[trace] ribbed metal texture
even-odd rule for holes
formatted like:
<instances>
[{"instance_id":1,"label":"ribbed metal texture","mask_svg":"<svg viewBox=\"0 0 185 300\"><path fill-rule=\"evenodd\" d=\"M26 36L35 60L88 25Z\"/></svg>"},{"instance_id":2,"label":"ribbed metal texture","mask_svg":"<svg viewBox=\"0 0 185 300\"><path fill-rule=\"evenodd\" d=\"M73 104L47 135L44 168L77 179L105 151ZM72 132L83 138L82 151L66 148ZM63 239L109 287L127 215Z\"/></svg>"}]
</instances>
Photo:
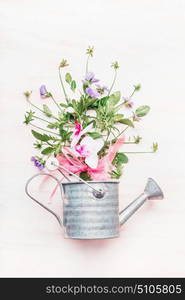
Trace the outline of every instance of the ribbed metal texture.
<instances>
[{"instance_id":1,"label":"ribbed metal texture","mask_svg":"<svg viewBox=\"0 0 185 300\"><path fill-rule=\"evenodd\" d=\"M102 198L98 198L93 194L93 190L83 183L75 182L71 182L62 184L64 192L63 217L63 223L65 230L65 238L84 239L95 239L114 238L119 236L119 219L118 182L91 182L92 186L97 189L102 189L105 193Z\"/></svg>"}]
</instances>

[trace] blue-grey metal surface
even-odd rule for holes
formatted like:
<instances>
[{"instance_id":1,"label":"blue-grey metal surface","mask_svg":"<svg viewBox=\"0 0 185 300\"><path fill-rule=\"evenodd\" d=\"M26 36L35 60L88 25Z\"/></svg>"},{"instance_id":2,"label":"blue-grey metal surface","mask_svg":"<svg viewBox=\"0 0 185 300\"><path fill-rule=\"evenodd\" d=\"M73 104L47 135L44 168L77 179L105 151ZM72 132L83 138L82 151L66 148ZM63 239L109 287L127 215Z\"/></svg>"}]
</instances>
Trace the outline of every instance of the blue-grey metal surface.
<instances>
[{"instance_id":1,"label":"blue-grey metal surface","mask_svg":"<svg viewBox=\"0 0 185 300\"><path fill-rule=\"evenodd\" d=\"M149 199L163 199L163 195L162 191L158 185L153 179L149 178L147 184L143 193L126 207L126 208L119 213L119 198L118 191L119 181L106 181L98 182L92 181L87 184L83 182L72 182L60 183L53 175L45 173L40 173L31 177L26 183L25 190L29 197L55 216L61 226L63 225L65 232L65 237L75 239L99 239L114 238L119 236L119 225L123 224ZM59 184L63 200L63 222L60 216L34 198L28 191L28 186L32 179L41 175L46 175L54 178L57 182Z\"/></svg>"},{"instance_id":2,"label":"blue-grey metal surface","mask_svg":"<svg viewBox=\"0 0 185 300\"><path fill-rule=\"evenodd\" d=\"M100 198L93 191L93 190L83 183L64 183L63 186L64 193L63 216L63 223L65 230L65 237L79 239L95 239L114 238L119 236L119 211L118 182L91 182L91 185L97 190L102 189L104 196Z\"/></svg>"},{"instance_id":3,"label":"blue-grey metal surface","mask_svg":"<svg viewBox=\"0 0 185 300\"><path fill-rule=\"evenodd\" d=\"M148 180L144 191L148 196L149 199L163 199L164 197L163 193L161 189L157 183L152 178L148 178Z\"/></svg>"},{"instance_id":4,"label":"blue-grey metal surface","mask_svg":"<svg viewBox=\"0 0 185 300\"><path fill-rule=\"evenodd\" d=\"M143 193L126 207L125 209L120 212L120 225L123 225L139 208L144 204L146 200L163 199L164 196L162 191L161 189L155 181L151 178L149 178L147 182L146 186Z\"/></svg>"}]
</instances>

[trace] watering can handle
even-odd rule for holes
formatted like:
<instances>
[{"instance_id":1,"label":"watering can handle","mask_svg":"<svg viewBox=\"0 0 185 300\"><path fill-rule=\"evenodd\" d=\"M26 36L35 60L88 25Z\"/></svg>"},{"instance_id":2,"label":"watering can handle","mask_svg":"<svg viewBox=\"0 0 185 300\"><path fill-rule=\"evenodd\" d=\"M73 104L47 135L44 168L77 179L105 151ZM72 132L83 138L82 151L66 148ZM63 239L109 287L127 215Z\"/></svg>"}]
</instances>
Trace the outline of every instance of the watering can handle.
<instances>
[{"instance_id":1,"label":"watering can handle","mask_svg":"<svg viewBox=\"0 0 185 300\"><path fill-rule=\"evenodd\" d=\"M62 225L62 220L60 216L56 214L56 213L40 202L31 195L28 190L28 187L31 181L35 178L42 175L46 175L51 177L56 180L60 187L61 195L63 194L62 186L58 179L54 176L50 174L46 173L39 173L41 174L36 174L34 175L26 182L25 189L26 194L34 201L40 205L40 206L44 208L48 211L55 216L61 227Z\"/></svg>"}]
</instances>

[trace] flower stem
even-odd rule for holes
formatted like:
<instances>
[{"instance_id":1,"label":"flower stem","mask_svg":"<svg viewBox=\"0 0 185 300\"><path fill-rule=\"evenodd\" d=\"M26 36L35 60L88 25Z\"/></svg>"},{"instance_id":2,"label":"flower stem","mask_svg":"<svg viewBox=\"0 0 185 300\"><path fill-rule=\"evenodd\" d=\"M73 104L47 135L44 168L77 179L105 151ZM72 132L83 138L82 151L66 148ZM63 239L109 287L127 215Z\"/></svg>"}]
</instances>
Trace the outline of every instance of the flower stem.
<instances>
[{"instance_id":1,"label":"flower stem","mask_svg":"<svg viewBox=\"0 0 185 300\"><path fill-rule=\"evenodd\" d=\"M86 63L86 75L88 72L88 67L90 55L88 55Z\"/></svg>"},{"instance_id":2,"label":"flower stem","mask_svg":"<svg viewBox=\"0 0 185 300\"><path fill-rule=\"evenodd\" d=\"M29 123L30 125L40 130L42 130L49 133L59 136L60 136L60 135L56 133L43 128L37 126L31 123Z\"/></svg>"},{"instance_id":3,"label":"flower stem","mask_svg":"<svg viewBox=\"0 0 185 300\"><path fill-rule=\"evenodd\" d=\"M68 99L64 86L62 79L61 72L60 71L60 67L59 70L59 77L62 88L64 93L67 104L69 102Z\"/></svg>"},{"instance_id":4,"label":"flower stem","mask_svg":"<svg viewBox=\"0 0 185 300\"><path fill-rule=\"evenodd\" d=\"M34 115L34 118L41 120L48 123L48 124L52 124L52 123L42 118L38 117Z\"/></svg>"},{"instance_id":5,"label":"flower stem","mask_svg":"<svg viewBox=\"0 0 185 300\"><path fill-rule=\"evenodd\" d=\"M45 114L45 112L34 104L28 99L26 99L29 104L41 112ZM59 121L59 119L52 115L51 117L54 119L57 119L55 120Z\"/></svg>"},{"instance_id":6,"label":"flower stem","mask_svg":"<svg viewBox=\"0 0 185 300\"><path fill-rule=\"evenodd\" d=\"M108 96L109 96L112 90L116 80L117 74L117 69L115 69L115 72L113 81L110 89L109 90Z\"/></svg>"},{"instance_id":7,"label":"flower stem","mask_svg":"<svg viewBox=\"0 0 185 300\"><path fill-rule=\"evenodd\" d=\"M123 153L130 154L136 154L134 153L141 154L150 153L154 153L154 151L145 151L141 152L125 152Z\"/></svg>"},{"instance_id":8,"label":"flower stem","mask_svg":"<svg viewBox=\"0 0 185 300\"><path fill-rule=\"evenodd\" d=\"M58 103L56 101L53 96L52 94L51 97L56 106L62 111L62 109Z\"/></svg>"},{"instance_id":9,"label":"flower stem","mask_svg":"<svg viewBox=\"0 0 185 300\"><path fill-rule=\"evenodd\" d=\"M108 132L107 137L105 142L107 142L111 132L110 131L108 128Z\"/></svg>"},{"instance_id":10,"label":"flower stem","mask_svg":"<svg viewBox=\"0 0 185 300\"><path fill-rule=\"evenodd\" d=\"M130 100L131 98L134 94L136 90L135 87L132 93L129 97Z\"/></svg>"},{"instance_id":11,"label":"flower stem","mask_svg":"<svg viewBox=\"0 0 185 300\"><path fill-rule=\"evenodd\" d=\"M129 127L128 125L125 129L124 127L124 130L120 132L120 133L116 138L116 139L126 131Z\"/></svg>"}]
</instances>

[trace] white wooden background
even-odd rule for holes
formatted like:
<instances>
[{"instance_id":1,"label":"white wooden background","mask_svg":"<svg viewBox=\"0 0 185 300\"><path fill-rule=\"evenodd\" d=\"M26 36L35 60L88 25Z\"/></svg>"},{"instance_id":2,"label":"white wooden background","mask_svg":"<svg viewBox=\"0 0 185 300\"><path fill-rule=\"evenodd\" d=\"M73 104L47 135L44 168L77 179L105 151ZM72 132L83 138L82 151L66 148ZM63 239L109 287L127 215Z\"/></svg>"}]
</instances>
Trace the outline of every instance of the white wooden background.
<instances>
[{"instance_id":1,"label":"white wooden background","mask_svg":"<svg viewBox=\"0 0 185 300\"><path fill-rule=\"evenodd\" d=\"M104 276L108 277L117 276L123 277L146 276L185 276L185 199L184 154L185 140L184 129L185 107L185 31L185 2L181 0L139 0L97 0L91 1L79 0L61 1L37 0L28 1L20 0L0 0L0 135L1 139L0 160L0 276L26 276L94 277ZM152 141L159 141L159 152L154 155L129 155L130 161L125 169L120 188L120 210L143 191L147 177L152 177L158 181L164 192L166 198L162 201L154 201L146 204L122 229L120 238L106 241L75 241L64 239L62 231L54 218L26 197L24 187L26 180L37 171L30 162L30 157L33 153L31 131L22 124L24 112L29 109L22 94L26 90L33 90L33 101L39 105L43 103L38 94L38 87L44 82L59 101L63 99L57 73L57 67L62 58L67 58L70 63L69 69L79 83L84 73L85 63L85 50L89 44L95 46L95 57L91 60L90 67L106 85L110 85L112 78L111 61L118 60L120 64L119 77L114 89L121 89L126 96L131 92L132 84L141 83L143 88L134 98L136 105L147 104L151 106L151 112L131 135L139 134L144 137L141 146L132 146L134 150L149 149ZM44 197L47 203L48 187L43 187L40 197ZM59 203L59 193L52 202ZM38 184L34 184L33 190L37 190Z\"/></svg>"}]
</instances>

